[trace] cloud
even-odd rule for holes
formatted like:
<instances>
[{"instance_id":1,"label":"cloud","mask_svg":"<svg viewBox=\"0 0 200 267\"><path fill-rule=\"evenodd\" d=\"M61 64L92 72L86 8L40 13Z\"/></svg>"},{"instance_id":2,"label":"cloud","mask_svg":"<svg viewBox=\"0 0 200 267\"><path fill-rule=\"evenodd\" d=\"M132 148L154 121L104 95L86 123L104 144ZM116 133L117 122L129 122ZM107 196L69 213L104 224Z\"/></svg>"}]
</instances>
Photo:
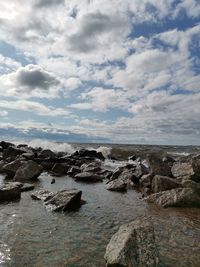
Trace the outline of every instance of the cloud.
<instances>
[{"instance_id":1,"label":"cloud","mask_svg":"<svg viewBox=\"0 0 200 267\"><path fill-rule=\"evenodd\" d=\"M113 89L106 89L97 87L92 89L85 93L80 94L83 101L90 101L88 102L72 104L71 103L70 107L78 109L90 109L94 111L106 112L107 111L112 108L116 108L127 109L129 103L126 97L126 96L122 91Z\"/></svg>"},{"instance_id":2,"label":"cloud","mask_svg":"<svg viewBox=\"0 0 200 267\"><path fill-rule=\"evenodd\" d=\"M11 73L2 75L0 78L0 87L1 85L0 94L4 95L15 96L21 98L23 97L28 98L35 96L49 98L53 97L57 97L61 86L62 86L62 82L50 72L46 71L37 65L26 65L28 66L18 68L16 71Z\"/></svg>"},{"instance_id":3,"label":"cloud","mask_svg":"<svg viewBox=\"0 0 200 267\"><path fill-rule=\"evenodd\" d=\"M1 108L17 110L32 112L38 115L42 116L46 116L53 117L60 116L69 117L70 113L70 112L65 109L61 108L56 108L45 106L44 104L37 102L25 100L21 100L11 101L1 100L0 102L0 106Z\"/></svg>"},{"instance_id":4,"label":"cloud","mask_svg":"<svg viewBox=\"0 0 200 267\"><path fill-rule=\"evenodd\" d=\"M6 117L8 114L8 112L3 110L0 110L0 117Z\"/></svg>"},{"instance_id":5,"label":"cloud","mask_svg":"<svg viewBox=\"0 0 200 267\"><path fill-rule=\"evenodd\" d=\"M57 5L64 5L65 1L63 0L55 0L57 1L53 0L35 0L35 6L39 8L41 8L46 7L46 8Z\"/></svg>"}]
</instances>

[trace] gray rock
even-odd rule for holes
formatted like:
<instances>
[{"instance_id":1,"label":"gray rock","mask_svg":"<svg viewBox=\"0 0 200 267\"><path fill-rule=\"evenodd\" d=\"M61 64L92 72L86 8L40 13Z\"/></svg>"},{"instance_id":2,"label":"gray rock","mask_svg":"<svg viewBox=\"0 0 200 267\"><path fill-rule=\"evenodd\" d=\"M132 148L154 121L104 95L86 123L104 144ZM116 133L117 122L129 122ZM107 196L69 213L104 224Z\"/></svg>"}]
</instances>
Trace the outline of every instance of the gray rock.
<instances>
[{"instance_id":1,"label":"gray rock","mask_svg":"<svg viewBox=\"0 0 200 267\"><path fill-rule=\"evenodd\" d=\"M56 175L61 176L66 175L70 167L68 164L69 163L55 163L51 171Z\"/></svg>"},{"instance_id":2,"label":"gray rock","mask_svg":"<svg viewBox=\"0 0 200 267\"><path fill-rule=\"evenodd\" d=\"M170 178L166 176L156 175L155 175L152 181L151 188L153 193L157 193L162 191L169 190L175 188L177 188L181 186L180 183L177 182L176 179Z\"/></svg>"},{"instance_id":3,"label":"gray rock","mask_svg":"<svg viewBox=\"0 0 200 267\"><path fill-rule=\"evenodd\" d=\"M42 150L38 155L38 157L43 158L53 158L51 159L56 158L56 154L49 149L44 149L46 150Z\"/></svg>"},{"instance_id":4,"label":"gray rock","mask_svg":"<svg viewBox=\"0 0 200 267\"><path fill-rule=\"evenodd\" d=\"M84 182L88 182L92 183L95 182L99 182L103 180L103 177L99 175L94 174L89 172L85 172L77 174L76 174L74 178L78 181Z\"/></svg>"},{"instance_id":5,"label":"gray rock","mask_svg":"<svg viewBox=\"0 0 200 267\"><path fill-rule=\"evenodd\" d=\"M51 192L44 190L36 192L35 192L31 195L33 199L40 199L44 201L45 206L52 211L58 212L59 211L71 211L76 209L80 207L81 205L81 199L82 191L76 190L77 189L73 189L71 190L64 190L56 192Z\"/></svg>"},{"instance_id":6,"label":"gray rock","mask_svg":"<svg viewBox=\"0 0 200 267\"><path fill-rule=\"evenodd\" d=\"M157 156L152 154L153 155L149 155L147 159L148 163L150 167L150 172L154 174L155 176L156 174L165 176L172 177L171 166L172 165L167 163L169 162L162 161L162 159Z\"/></svg>"},{"instance_id":7,"label":"gray rock","mask_svg":"<svg viewBox=\"0 0 200 267\"><path fill-rule=\"evenodd\" d=\"M8 148L4 150L3 154L3 158L6 159L10 157L12 157L16 158L18 155L22 155L22 154L27 152L27 150L22 148L18 148L14 146L9 146Z\"/></svg>"},{"instance_id":8,"label":"gray rock","mask_svg":"<svg viewBox=\"0 0 200 267\"><path fill-rule=\"evenodd\" d=\"M1 185L0 188L0 202L9 201L20 199L21 195L21 191L19 186L15 184L13 184L7 183L9 184Z\"/></svg>"},{"instance_id":9,"label":"gray rock","mask_svg":"<svg viewBox=\"0 0 200 267\"><path fill-rule=\"evenodd\" d=\"M155 238L154 229L152 224L141 220L136 220L128 224L121 226L119 230L111 239L106 249L106 252L104 257L106 261L106 266L109 267L153 267L157 266L158 262L158 255L156 246L155 242Z\"/></svg>"},{"instance_id":10,"label":"gray rock","mask_svg":"<svg viewBox=\"0 0 200 267\"><path fill-rule=\"evenodd\" d=\"M173 176L180 180L186 180L190 179L196 181L196 182L200 182L200 159L196 158L194 159L192 159L188 162L175 162L172 167L172 172Z\"/></svg>"},{"instance_id":11,"label":"gray rock","mask_svg":"<svg viewBox=\"0 0 200 267\"><path fill-rule=\"evenodd\" d=\"M20 159L16 159L16 160L4 165L2 169L3 172L7 174L7 176L11 177L10 178L14 177L15 174L17 170L21 167L24 162L25 161L23 161Z\"/></svg>"},{"instance_id":12,"label":"gray rock","mask_svg":"<svg viewBox=\"0 0 200 267\"><path fill-rule=\"evenodd\" d=\"M170 190L169 190L157 193L151 195L146 198L147 201L154 202L163 207L200 207L200 196L194 189L190 188L178 188Z\"/></svg>"},{"instance_id":13,"label":"gray rock","mask_svg":"<svg viewBox=\"0 0 200 267\"><path fill-rule=\"evenodd\" d=\"M21 167L17 170L15 175L14 178L15 181L21 181L23 182L25 180L36 180L42 172L43 171L43 167L35 162L31 160L30 160L21 165Z\"/></svg>"},{"instance_id":14,"label":"gray rock","mask_svg":"<svg viewBox=\"0 0 200 267\"><path fill-rule=\"evenodd\" d=\"M125 192L127 189L127 185L123 180L119 179L114 179L116 180L111 181L108 183L106 188L108 188L106 189L112 191Z\"/></svg>"},{"instance_id":15,"label":"gray rock","mask_svg":"<svg viewBox=\"0 0 200 267\"><path fill-rule=\"evenodd\" d=\"M68 170L67 175L69 175L73 176L81 172L80 168L75 166L72 167Z\"/></svg>"}]
</instances>

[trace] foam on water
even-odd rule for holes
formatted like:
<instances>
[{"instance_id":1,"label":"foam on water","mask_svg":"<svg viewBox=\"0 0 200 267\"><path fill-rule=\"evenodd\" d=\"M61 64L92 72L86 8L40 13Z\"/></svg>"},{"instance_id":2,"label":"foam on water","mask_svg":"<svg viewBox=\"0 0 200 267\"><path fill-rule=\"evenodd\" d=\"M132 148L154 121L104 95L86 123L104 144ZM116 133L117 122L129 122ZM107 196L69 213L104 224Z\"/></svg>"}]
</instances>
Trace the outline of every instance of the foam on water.
<instances>
[{"instance_id":1,"label":"foam on water","mask_svg":"<svg viewBox=\"0 0 200 267\"><path fill-rule=\"evenodd\" d=\"M59 143L51 141L38 139L34 139L27 144L30 146L36 148L40 147L44 149L49 149L53 151L54 152L63 152L71 154L71 153L75 152L75 150L71 144L65 143Z\"/></svg>"}]
</instances>

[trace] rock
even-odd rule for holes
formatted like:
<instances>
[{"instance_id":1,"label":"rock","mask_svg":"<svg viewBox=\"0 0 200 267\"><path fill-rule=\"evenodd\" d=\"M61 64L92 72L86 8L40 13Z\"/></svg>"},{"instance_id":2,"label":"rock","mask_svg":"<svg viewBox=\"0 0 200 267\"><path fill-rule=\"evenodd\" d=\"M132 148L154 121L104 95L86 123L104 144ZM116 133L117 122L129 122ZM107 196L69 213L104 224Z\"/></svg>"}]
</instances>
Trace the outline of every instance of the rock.
<instances>
[{"instance_id":1,"label":"rock","mask_svg":"<svg viewBox=\"0 0 200 267\"><path fill-rule=\"evenodd\" d=\"M94 162L92 162L88 164L86 163L82 164L80 168L83 172L91 172L96 173L100 171L101 171L101 163L96 161Z\"/></svg>"},{"instance_id":2,"label":"rock","mask_svg":"<svg viewBox=\"0 0 200 267\"><path fill-rule=\"evenodd\" d=\"M28 152L24 149L15 147L16 146L9 146L8 148L4 150L3 154L3 158L6 159L10 157L16 158L18 155L23 155L21 154Z\"/></svg>"},{"instance_id":3,"label":"rock","mask_svg":"<svg viewBox=\"0 0 200 267\"><path fill-rule=\"evenodd\" d=\"M51 171L56 175L62 176L67 174L68 171L70 167L67 163L55 163Z\"/></svg>"},{"instance_id":4,"label":"rock","mask_svg":"<svg viewBox=\"0 0 200 267\"><path fill-rule=\"evenodd\" d=\"M163 207L200 207L200 195L191 188L177 188L175 189L169 190L157 193L151 195L146 198L147 201L154 202Z\"/></svg>"},{"instance_id":5,"label":"rock","mask_svg":"<svg viewBox=\"0 0 200 267\"><path fill-rule=\"evenodd\" d=\"M154 176L152 173L144 175L140 178L139 183L140 187L149 187L150 189L152 181L152 180Z\"/></svg>"},{"instance_id":6,"label":"rock","mask_svg":"<svg viewBox=\"0 0 200 267\"><path fill-rule=\"evenodd\" d=\"M39 154L38 156L41 158L53 158L51 159L56 158L56 154L49 149L44 149L46 150L42 150Z\"/></svg>"},{"instance_id":7,"label":"rock","mask_svg":"<svg viewBox=\"0 0 200 267\"><path fill-rule=\"evenodd\" d=\"M51 180L51 184L54 184L55 183L55 179L54 178Z\"/></svg>"},{"instance_id":8,"label":"rock","mask_svg":"<svg viewBox=\"0 0 200 267\"><path fill-rule=\"evenodd\" d=\"M21 167L24 162L24 161L19 160L21 159L17 159L14 161L4 165L2 169L3 172L6 173L9 178L13 178L17 170Z\"/></svg>"},{"instance_id":9,"label":"rock","mask_svg":"<svg viewBox=\"0 0 200 267\"><path fill-rule=\"evenodd\" d=\"M81 191L74 189L72 190L64 190L56 192L49 192L44 190L36 192L35 192L31 195L33 199L42 199L47 207L48 208L53 211L71 211L77 209L81 206L81 199L82 191Z\"/></svg>"},{"instance_id":10,"label":"rock","mask_svg":"<svg viewBox=\"0 0 200 267\"><path fill-rule=\"evenodd\" d=\"M177 178L178 179L182 180L186 180L190 179L196 181L196 182L200 182L200 159L196 158L198 159L194 159L188 162L175 162L172 167L172 172L173 176Z\"/></svg>"},{"instance_id":11,"label":"rock","mask_svg":"<svg viewBox=\"0 0 200 267\"><path fill-rule=\"evenodd\" d=\"M123 180L119 179L114 179L116 180L111 181L108 183L106 188L108 188L106 189L112 191L125 192L127 189L127 185Z\"/></svg>"},{"instance_id":12,"label":"rock","mask_svg":"<svg viewBox=\"0 0 200 267\"><path fill-rule=\"evenodd\" d=\"M25 183L24 182L21 188L21 192L24 192L33 190L35 187L33 184Z\"/></svg>"},{"instance_id":13,"label":"rock","mask_svg":"<svg viewBox=\"0 0 200 267\"><path fill-rule=\"evenodd\" d=\"M135 155L131 155L133 156L129 156L128 159L129 160L135 161L137 158L137 156Z\"/></svg>"},{"instance_id":14,"label":"rock","mask_svg":"<svg viewBox=\"0 0 200 267\"><path fill-rule=\"evenodd\" d=\"M85 157L94 158L98 159L103 160L105 159L102 153L100 152L95 151L97 150L90 150L82 149L78 151L77 151L73 154L72 155L72 156Z\"/></svg>"},{"instance_id":15,"label":"rock","mask_svg":"<svg viewBox=\"0 0 200 267\"><path fill-rule=\"evenodd\" d=\"M155 242L155 238L154 229L152 224L141 220L136 220L126 225L122 225L117 233L113 235L106 249L106 252L104 257L106 261L106 266L109 267L153 267L157 266L158 262L158 254Z\"/></svg>"},{"instance_id":16,"label":"rock","mask_svg":"<svg viewBox=\"0 0 200 267\"><path fill-rule=\"evenodd\" d=\"M53 167L55 164L54 162L46 161L48 160L44 160L42 161L41 161L40 165L42 166L45 171L51 171Z\"/></svg>"},{"instance_id":17,"label":"rock","mask_svg":"<svg viewBox=\"0 0 200 267\"><path fill-rule=\"evenodd\" d=\"M169 163L168 165L168 162L161 161L163 160L157 156L153 154L151 155L149 155L147 159L148 163L150 167L150 172L154 174L154 175L158 174L159 175L165 176L172 177L171 167Z\"/></svg>"},{"instance_id":18,"label":"rock","mask_svg":"<svg viewBox=\"0 0 200 267\"><path fill-rule=\"evenodd\" d=\"M21 192L20 187L14 184L4 184L6 185L1 185L0 188L0 202L9 201L20 199L21 195Z\"/></svg>"},{"instance_id":19,"label":"rock","mask_svg":"<svg viewBox=\"0 0 200 267\"><path fill-rule=\"evenodd\" d=\"M178 183L175 179L164 176L159 175L155 175L152 181L151 188L153 193L157 193L162 191L169 190L175 188L177 188L181 186L180 183Z\"/></svg>"},{"instance_id":20,"label":"rock","mask_svg":"<svg viewBox=\"0 0 200 267\"><path fill-rule=\"evenodd\" d=\"M74 166L70 168L69 169L67 173L67 175L69 175L73 176L81 172L80 168L75 166Z\"/></svg>"},{"instance_id":21,"label":"rock","mask_svg":"<svg viewBox=\"0 0 200 267\"><path fill-rule=\"evenodd\" d=\"M29 160L33 160L35 158L36 154L33 152L25 152L27 153L23 153L22 155L25 159Z\"/></svg>"},{"instance_id":22,"label":"rock","mask_svg":"<svg viewBox=\"0 0 200 267\"><path fill-rule=\"evenodd\" d=\"M85 172L77 174L76 174L74 178L78 181L85 182L91 182L89 183L97 182L101 182L103 179L103 177L99 175L94 174L89 172Z\"/></svg>"},{"instance_id":23,"label":"rock","mask_svg":"<svg viewBox=\"0 0 200 267\"><path fill-rule=\"evenodd\" d=\"M9 142L2 141L1 140L0 145L3 149L7 149L9 146L13 146L15 145Z\"/></svg>"},{"instance_id":24,"label":"rock","mask_svg":"<svg viewBox=\"0 0 200 267\"><path fill-rule=\"evenodd\" d=\"M31 160L22 164L18 170L17 170L15 175L14 178L15 181L34 180L36 180L42 172L43 171L43 167L35 162Z\"/></svg>"}]
</instances>

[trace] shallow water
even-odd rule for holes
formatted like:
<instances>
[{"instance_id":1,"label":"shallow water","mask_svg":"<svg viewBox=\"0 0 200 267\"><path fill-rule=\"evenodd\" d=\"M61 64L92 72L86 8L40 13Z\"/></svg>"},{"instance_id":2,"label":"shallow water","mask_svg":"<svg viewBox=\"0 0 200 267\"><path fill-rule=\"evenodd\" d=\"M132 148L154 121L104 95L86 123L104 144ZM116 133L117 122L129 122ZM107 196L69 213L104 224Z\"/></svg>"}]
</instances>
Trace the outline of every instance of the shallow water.
<instances>
[{"instance_id":1,"label":"shallow water","mask_svg":"<svg viewBox=\"0 0 200 267\"><path fill-rule=\"evenodd\" d=\"M196 209L162 209L153 205L149 205L141 199L141 195L132 189L123 194L105 190L105 183L89 184L77 183L70 177L62 177L56 178L56 183L52 185L50 183L52 177L47 174L42 174L37 185L36 189L43 188L55 191L66 188L74 188L81 189L83 193L82 198L88 202L77 211L66 214L52 213L46 210L41 201L33 201L30 196L31 192L22 193L22 197L20 201L7 204L0 204L0 266L25 266L44 267L63 266L74 267L78 266L93 267L97 267L106 266L103 258L106 246L110 239L113 233L115 233L121 224L128 222L138 217L149 216L153 217L155 228L157 241L160 253L161 262L160 266L171 266L196 267L200 266L200 211Z\"/></svg>"}]
</instances>

